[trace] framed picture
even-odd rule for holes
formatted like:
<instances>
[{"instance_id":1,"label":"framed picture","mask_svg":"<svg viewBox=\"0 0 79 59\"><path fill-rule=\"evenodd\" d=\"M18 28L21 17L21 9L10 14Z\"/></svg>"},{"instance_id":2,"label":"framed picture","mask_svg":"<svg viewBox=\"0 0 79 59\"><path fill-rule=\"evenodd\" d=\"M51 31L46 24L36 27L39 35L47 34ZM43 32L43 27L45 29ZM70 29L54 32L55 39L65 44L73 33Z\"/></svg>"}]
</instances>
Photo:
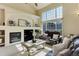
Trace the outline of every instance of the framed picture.
<instances>
[{"instance_id":1,"label":"framed picture","mask_svg":"<svg viewBox=\"0 0 79 59\"><path fill-rule=\"evenodd\" d=\"M30 24L27 20L23 19L18 19L18 26L22 26L26 27L30 25Z\"/></svg>"}]
</instances>

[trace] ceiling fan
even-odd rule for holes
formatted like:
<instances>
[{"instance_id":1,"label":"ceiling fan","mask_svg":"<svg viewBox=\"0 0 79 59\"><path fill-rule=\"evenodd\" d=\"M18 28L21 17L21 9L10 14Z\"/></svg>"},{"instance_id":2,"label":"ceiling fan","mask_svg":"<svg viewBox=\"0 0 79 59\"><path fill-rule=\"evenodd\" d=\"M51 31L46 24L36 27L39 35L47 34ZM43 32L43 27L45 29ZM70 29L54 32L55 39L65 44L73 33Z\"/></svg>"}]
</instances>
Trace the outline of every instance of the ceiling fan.
<instances>
[{"instance_id":1,"label":"ceiling fan","mask_svg":"<svg viewBox=\"0 0 79 59\"><path fill-rule=\"evenodd\" d=\"M37 8L38 4L38 3L34 3L34 4ZM24 4L29 4L27 3L26 3Z\"/></svg>"},{"instance_id":2,"label":"ceiling fan","mask_svg":"<svg viewBox=\"0 0 79 59\"><path fill-rule=\"evenodd\" d=\"M34 2L35 6L39 6L37 5L39 4L35 3Z\"/></svg>"}]
</instances>

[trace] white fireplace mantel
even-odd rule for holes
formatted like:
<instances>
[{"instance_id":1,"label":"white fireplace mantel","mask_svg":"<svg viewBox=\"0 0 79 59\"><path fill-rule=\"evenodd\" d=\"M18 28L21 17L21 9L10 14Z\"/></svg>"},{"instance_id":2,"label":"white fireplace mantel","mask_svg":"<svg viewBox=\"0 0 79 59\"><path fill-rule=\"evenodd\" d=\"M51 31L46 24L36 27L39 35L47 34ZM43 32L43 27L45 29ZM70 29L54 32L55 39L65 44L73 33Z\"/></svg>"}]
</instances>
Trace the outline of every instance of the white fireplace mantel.
<instances>
[{"instance_id":1,"label":"white fireplace mantel","mask_svg":"<svg viewBox=\"0 0 79 59\"><path fill-rule=\"evenodd\" d=\"M24 30L28 30L33 29L33 31L35 31L35 29L43 30L41 29L43 28L37 27L25 27L13 26L0 26L0 30L5 30L5 46L7 46L12 45L17 43L24 42ZM9 38L10 34L9 36L10 32L21 32L21 41L13 43L10 43L10 36ZM34 34L35 32L32 33Z\"/></svg>"}]
</instances>

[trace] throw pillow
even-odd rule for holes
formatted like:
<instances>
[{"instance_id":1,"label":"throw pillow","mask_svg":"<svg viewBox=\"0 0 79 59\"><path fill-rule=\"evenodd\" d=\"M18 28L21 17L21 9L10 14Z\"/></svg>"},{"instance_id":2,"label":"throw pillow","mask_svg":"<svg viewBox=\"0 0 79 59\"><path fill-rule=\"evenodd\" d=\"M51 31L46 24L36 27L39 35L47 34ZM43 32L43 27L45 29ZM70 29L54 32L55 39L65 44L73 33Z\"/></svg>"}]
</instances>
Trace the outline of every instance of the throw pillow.
<instances>
[{"instance_id":1,"label":"throw pillow","mask_svg":"<svg viewBox=\"0 0 79 59\"><path fill-rule=\"evenodd\" d=\"M53 34L53 39L58 39L58 35L57 34Z\"/></svg>"}]
</instances>

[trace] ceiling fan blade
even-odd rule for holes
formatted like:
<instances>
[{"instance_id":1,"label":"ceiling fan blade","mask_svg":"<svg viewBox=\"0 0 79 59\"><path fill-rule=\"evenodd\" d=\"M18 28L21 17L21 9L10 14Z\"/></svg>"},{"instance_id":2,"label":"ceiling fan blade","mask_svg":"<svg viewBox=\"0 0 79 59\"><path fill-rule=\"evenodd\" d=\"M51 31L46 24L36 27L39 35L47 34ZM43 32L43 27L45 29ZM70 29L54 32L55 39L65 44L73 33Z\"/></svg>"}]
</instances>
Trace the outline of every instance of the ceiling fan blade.
<instances>
[{"instance_id":1,"label":"ceiling fan blade","mask_svg":"<svg viewBox=\"0 0 79 59\"><path fill-rule=\"evenodd\" d=\"M36 4L35 2L35 6L38 6L37 2Z\"/></svg>"}]
</instances>

